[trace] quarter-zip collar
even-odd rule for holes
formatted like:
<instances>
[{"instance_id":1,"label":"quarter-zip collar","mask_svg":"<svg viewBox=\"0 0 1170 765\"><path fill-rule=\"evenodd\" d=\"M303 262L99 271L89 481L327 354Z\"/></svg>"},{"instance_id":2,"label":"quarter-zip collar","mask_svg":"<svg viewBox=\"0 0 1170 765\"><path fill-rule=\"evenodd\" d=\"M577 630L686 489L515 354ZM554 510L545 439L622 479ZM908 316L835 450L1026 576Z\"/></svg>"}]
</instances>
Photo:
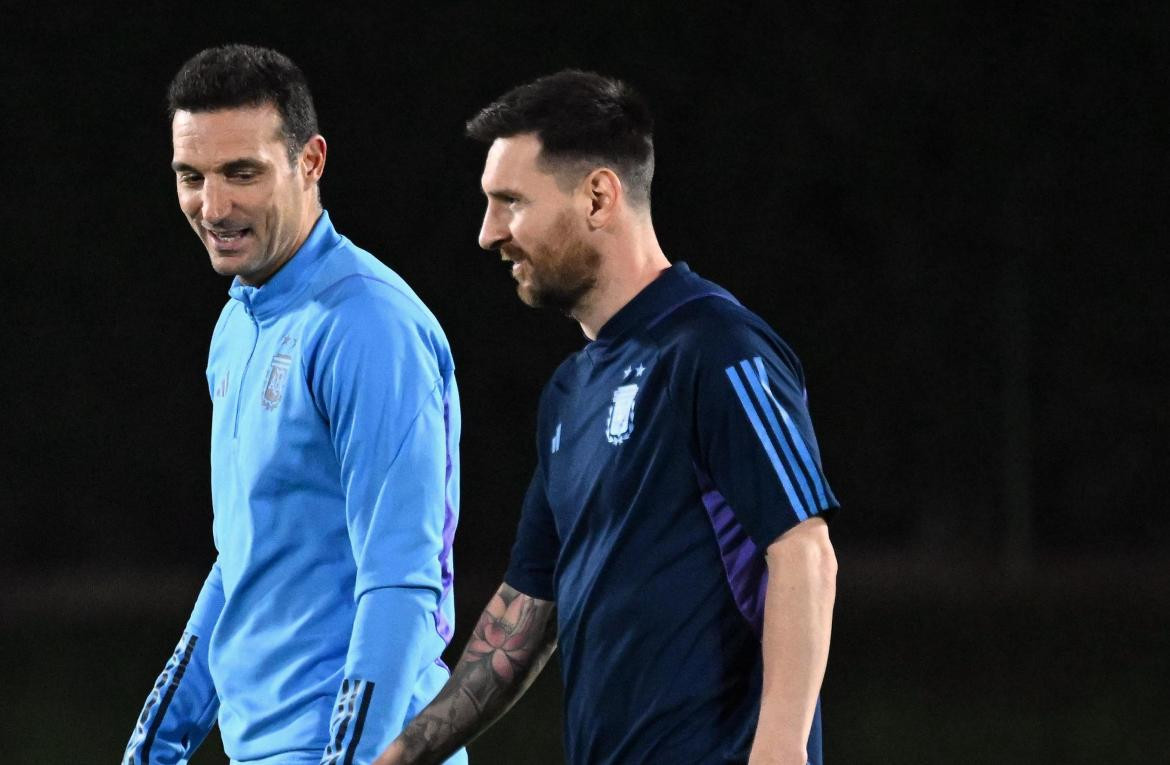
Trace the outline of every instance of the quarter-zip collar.
<instances>
[{"instance_id":1,"label":"quarter-zip collar","mask_svg":"<svg viewBox=\"0 0 1170 765\"><path fill-rule=\"evenodd\" d=\"M335 230L326 211L322 212L305 241L293 256L261 286L253 286L242 284L237 276L228 291L230 297L242 303L249 312L259 320L277 315L301 293L309 280L305 277L313 271L327 253L338 245L342 238Z\"/></svg>"}]
</instances>

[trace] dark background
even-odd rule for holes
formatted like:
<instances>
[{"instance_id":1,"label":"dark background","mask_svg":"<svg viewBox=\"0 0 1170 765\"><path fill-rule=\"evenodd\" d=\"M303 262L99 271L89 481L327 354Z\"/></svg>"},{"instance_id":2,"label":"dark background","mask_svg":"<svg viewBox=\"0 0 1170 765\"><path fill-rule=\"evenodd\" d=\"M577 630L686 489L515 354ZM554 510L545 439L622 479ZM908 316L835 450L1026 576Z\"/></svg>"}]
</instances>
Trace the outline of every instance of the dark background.
<instances>
[{"instance_id":1,"label":"dark background","mask_svg":"<svg viewBox=\"0 0 1170 765\"><path fill-rule=\"evenodd\" d=\"M461 137L463 121L510 86L569 65L625 77L643 91L657 116L654 218L666 254L729 288L788 339L804 363L826 472L844 508L832 530L841 562L835 636L825 691L826 752L830 763L971 763L1170 762L1170 529L1165 361L1170 344L1165 284L1170 16L1159 3L1081 3L999 10L981 5L910 2L885 7L830 1L806 5L616 3L564 6L515 2L382 4L376 12L292 3L109 8L38 3L6 18L3 63L3 360L8 415L0 432L0 688L5 689L0 754L5 763L115 762L212 560L205 349L227 288L176 208L163 92L180 63L203 47L234 40L269 45L288 53L309 76L329 152L322 198L339 230L402 274L442 321L454 349L464 406L463 513L457 540L458 650L502 574L529 471L537 393L557 363L584 342L574 322L523 307L497 258L476 249L483 149ZM515 711L471 749L477 763L558 763L560 682L551 670ZM196 762L224 762L213 738Z\"/></svg>"}]
</instances>

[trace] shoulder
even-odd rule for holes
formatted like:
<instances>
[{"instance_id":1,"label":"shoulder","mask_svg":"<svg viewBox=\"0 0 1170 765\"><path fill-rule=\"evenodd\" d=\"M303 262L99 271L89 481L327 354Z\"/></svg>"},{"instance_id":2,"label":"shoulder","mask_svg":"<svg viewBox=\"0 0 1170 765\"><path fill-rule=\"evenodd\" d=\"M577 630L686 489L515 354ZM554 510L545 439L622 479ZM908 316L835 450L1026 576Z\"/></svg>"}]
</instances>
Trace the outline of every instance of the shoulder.
<instances>
[{"instance_id":1,"label":"shoulder","mask_svg":"<svg viewBox=\"0 0 1170 765\"><path fill-rule=\"evenodd\" d=\"M446 351L448 343L436 318L417 295L399 275L364 250L343 239L341 245L332 252L314 279L312 299L320 331L326 334L343 326L347 334L384 336L387 332L393 336L426 338L428 342Z\"/></svg>"},{"instance_id":2,"label":"shoulder","mask_svg":"<svg viewBox=\"0 0 1170 765\"><path fill-rule=\"evenodd\" d=\"M765 357L788 368L798 377L802 377L799 359L787 343L758 315L733 300L712 294L692 301L681 306L649 330L662 355L683 368L723 370L746 359Z\"/></svg>"},{"instance_id":3,"label":"shoulder","mask_svg":"<svg viewBox=\"0 0 1170 765\"><path fill-rule=\"evenodd\" d=\"M372 255L343 238L341 243L328 258L313 282L314 297L324 308L348 311L375 311L386 308L405 313L408 318L425 323L437 323L431 313L412 289L399 275Z\"/></svg>"}]
</instances>

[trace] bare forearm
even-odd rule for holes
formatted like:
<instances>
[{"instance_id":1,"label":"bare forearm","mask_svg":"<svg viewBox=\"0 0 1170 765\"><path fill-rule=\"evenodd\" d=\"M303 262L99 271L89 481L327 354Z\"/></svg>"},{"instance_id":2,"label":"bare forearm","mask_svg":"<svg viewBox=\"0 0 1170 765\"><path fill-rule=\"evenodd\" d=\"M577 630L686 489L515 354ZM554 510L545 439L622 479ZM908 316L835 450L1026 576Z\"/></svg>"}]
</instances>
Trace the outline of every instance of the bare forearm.
<instances>
[{"instance_id":1,"label":"bare forearm","mask_svg":"<svg viewBox=\"0 0 1170 765\"><path fill-rule=\"evenodd\" d=\"M793 529L791 539L782 538L768 550L769 584L765 604L763 643L764 671L760 716L750 761L751 765L771 765L775 763L806 763L805 750L828 657L835 592L836 560L822 520L812 519L809 527Z\"/></svg>"},{"instance_id":2,"label":"bare forearm","mask_svg":"<svg viewBox=\"0 0 1170 765\"><path fill-rule=\"evenodd\" d=\"M528 597L505 584L501 586L483 612L451 677L434 700L415 717L374 765L424 765L441 762L468 743L500 717L523 693L539 673L556 647L555 603Z\"/></svg>"}]
</instances>

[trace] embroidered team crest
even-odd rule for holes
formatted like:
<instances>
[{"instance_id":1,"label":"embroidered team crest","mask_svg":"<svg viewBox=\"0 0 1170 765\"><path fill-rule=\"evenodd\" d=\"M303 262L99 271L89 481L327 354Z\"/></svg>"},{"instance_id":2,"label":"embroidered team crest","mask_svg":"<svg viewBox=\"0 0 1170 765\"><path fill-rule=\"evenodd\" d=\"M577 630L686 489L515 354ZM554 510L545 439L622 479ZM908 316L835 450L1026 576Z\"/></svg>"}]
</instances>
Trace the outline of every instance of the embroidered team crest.
<instances>
[{"instance_id":1,"label":"embroidered team crest","mask_svg":"<svg viewBox=\"0 0 1170 765\"><path fill-rule=\"evenodd\" d=\"M297 340L286 335L281 340L277 351L272 358L268 375L262 397L262 406L269 411L276 409L281 403L287 382L288 372L292 362L292 352L296 345Z\"/></svg>"},{"instance_id":2,"label":"embroidered team crest","mask_svg":"<svg viewBox=\"0 0 1170 765\"><path fill-rule=\"evenodd\" d=\"M638 389L638 384L627 384L615 389L609 412L606 433L607 440L612 444L619 445L628 439L633 431L634 423L634 404Z\"/></svg>"}]
</instances>

